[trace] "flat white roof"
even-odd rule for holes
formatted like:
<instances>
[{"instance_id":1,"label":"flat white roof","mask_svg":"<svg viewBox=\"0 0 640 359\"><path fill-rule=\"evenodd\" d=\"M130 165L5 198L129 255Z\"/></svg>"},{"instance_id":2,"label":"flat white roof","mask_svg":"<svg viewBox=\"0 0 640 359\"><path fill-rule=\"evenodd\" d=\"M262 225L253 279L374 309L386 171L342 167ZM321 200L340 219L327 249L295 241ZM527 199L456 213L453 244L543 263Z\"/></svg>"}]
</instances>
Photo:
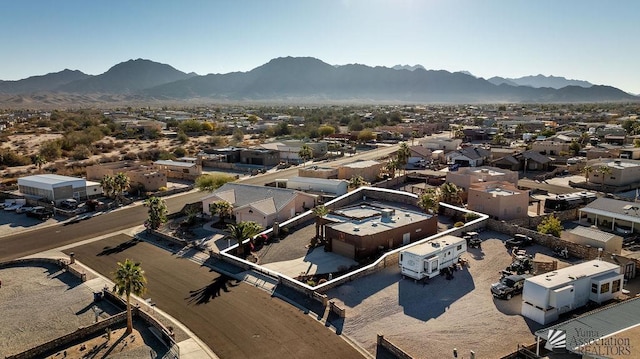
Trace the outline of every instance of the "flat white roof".
<instances>
[{"instance_id":1,"label":"flat white roof","mask_svg":"<svg viewBox=\"0 0 640 359\"><path fill-rule=\"evenodd\" d=\"M343 167L356 168L365 168L376 165L380 164L381 163L373 160L365 160L363 161L358 161L350 163L343 165Z\"/></svg>"},{"instance_id":2,"label":"flat white roof","mask_svg":"<svg viewBox=\"0 0 640 359\"><path fill-rule=\"evenodd\" d=\"M169 160L159 160L154 162L154 164L161 165L169 166L184 167L193 167L196 165L195 164L188 162L184 162Z\"/></svg>"},{"instance_id":3,"label":"flat white roof","mask_svg":"<svg viewBox=\"0 0 640 359\"><path fill-rule=\"evenodd\" d=\"M18 179L24 181L35 182L52 185L69 182L84 181L84 179L76 177L65 176L53 174L42 174L38 175L35 175L23 177Z\"/></svg>"},{"instance_id":4,"label":"flat white roof","mask_svg":"<svg viewBox=\"0 0 640 359\"><path fill-rule=\"evenodd\" d=\"M432 253L438 252L450 245L459 244L466 240L462 238L450 235L446 235L442 237L436 238L427 242L407 248L404 252L410 253L421 256L426 256Z\"/></svg>"},{"instance_id":5,"label":"flat white roof","mask_svg":"<svg viewBox=\"0 0 640 359\"><path fill-rule=\"evenodd\" d=\"M526 280L547 288L553 288L571 283L577 279L585 277L593 277L614 270L621 270L619 265L599 260L592 260L587 262L582 263L543 274L526 279Z\"/></svg>"}]
</instances>

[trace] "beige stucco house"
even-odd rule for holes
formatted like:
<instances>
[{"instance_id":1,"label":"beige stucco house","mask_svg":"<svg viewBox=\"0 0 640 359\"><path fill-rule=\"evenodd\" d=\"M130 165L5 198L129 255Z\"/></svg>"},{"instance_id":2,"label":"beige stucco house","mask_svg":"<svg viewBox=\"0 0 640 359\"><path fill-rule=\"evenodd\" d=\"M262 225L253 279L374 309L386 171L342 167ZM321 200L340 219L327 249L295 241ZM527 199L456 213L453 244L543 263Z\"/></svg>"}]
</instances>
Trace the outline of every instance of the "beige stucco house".
<instances>
[{"instance_id":1,"label":"beige stucco house","mask_svg":"<svg viewBox=\"0 0 640 359\"><path fill-rule=\"evenodd\" d=\"M480 182L471 185L468 190L467 208L471 210L487 214L495 219L502 220L510 220L528 217L529 190L519 190L516 186L509 182L502 181L502 182Z\"/></svg>"}]
</instances>

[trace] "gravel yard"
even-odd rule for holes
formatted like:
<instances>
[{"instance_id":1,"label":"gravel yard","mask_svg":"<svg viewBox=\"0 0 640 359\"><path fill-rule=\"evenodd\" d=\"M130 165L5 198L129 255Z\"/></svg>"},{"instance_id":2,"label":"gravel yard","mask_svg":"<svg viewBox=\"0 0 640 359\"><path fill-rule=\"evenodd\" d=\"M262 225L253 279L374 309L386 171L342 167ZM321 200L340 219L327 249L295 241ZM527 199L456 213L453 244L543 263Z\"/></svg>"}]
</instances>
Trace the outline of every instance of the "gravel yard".
<instances>
[{"instance_id":1,"label":"gravel yard","mask_svg":"<svg viewBox=\"0 0 640 359\"><path fill-rule=\"evenodd\" d=\"M55 266L47 264L36 266L20 266L0 269L0 279L2 283L0 290L0 345L0 353L6 355L15 354L74 331L79 327L92 324L96 318L92 309L94 304L92 290L86 286L81 284L80 280L68 273L60 270ZM103 312L103 318L118 312L116 308L103 301L97 304Z\"/></svg>"},{"instance_id":2,"label":"gravel yard","mask_svg":"<svg viewBox=\"0 0 640 359\"><path fill-rule=\"evenodd\" d=\"M509 301L494 299L490 292L490 285L499 279L498 272L511 263L511 258L503 243L507 236L486 230L479 235L483 238L482 249L470 249L464 257L469 258L469 267L454 273L454 279L448 280L441 276L433 278L424 284L401 278L399 267L391 267L366 277L347 283L328 292L328 297L346 308L347 317L344 322L343 333L374 355L376 347L376 334L380 334L416 358L450 358L454 347L467 358L470 350L474 350L478 358L496 358L514 351L519 343L531 344L534 340L532 332L540 328L538 324L524 319L520 314L521 295Z\"/></svg>"}]
</instances>

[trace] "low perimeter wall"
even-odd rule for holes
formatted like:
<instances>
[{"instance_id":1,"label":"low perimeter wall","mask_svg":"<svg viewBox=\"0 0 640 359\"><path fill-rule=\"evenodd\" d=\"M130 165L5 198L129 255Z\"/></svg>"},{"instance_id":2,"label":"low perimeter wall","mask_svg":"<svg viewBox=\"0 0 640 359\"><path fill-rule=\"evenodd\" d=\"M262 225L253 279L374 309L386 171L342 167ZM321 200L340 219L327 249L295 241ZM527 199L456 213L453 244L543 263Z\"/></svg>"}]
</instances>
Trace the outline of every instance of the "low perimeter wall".
<instances>
[{"instance_id":1,"label":"low perimeter wall","mask_svg":"<svg viewBox=\"0 0 640 359\"><path fill-rule=\"evenodd\" d=\"M383 335L379 334L377 334L377 346L385 349L390 352L394 356L397 358L402 359L413 359L410 355L386 339L385 339Z\"/></svg>"},{"instance_id":2,"label":"low perimeter wall","mask_svg":"<svg viewBox=\"0 0 640 359\"><path fill-rule=\"evenodd\" d=\"M78 330L35 347L21 353L4 357L7 359L22 359L39 358L43 353L54 350L61 347L67 346L73 342L93 335L99 332L103 332L108 328L120 323L126 321L126 311L125 311L91 325L79 328ZM139 318L151 326L156 328L162 335L162 339L164 343L177 358L179 358L179 348L171 333L165 326L150 315L142 310L137 306L132 307L132 315ZM56 265L74 275L84 281L86 280L86 274L78 271L68 265L66 261L61 259L41 258L30 258L28 259L20 259L0 263L0 269L14 266L43 263L52 264ZM119 297L109 290L105 289L103 293L105 299L111 302L117 307L122 309L126 308L126 301Z\"/></svg>"}]
</instances>

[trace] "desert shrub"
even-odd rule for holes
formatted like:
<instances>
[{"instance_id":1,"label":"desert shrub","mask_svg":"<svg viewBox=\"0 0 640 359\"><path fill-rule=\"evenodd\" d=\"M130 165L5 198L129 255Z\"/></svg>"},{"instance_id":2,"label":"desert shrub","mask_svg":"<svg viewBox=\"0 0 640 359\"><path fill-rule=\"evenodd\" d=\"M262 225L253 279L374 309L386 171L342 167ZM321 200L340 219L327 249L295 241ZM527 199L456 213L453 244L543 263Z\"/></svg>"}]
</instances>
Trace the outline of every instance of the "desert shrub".
<instances>
[{"instance_id":1,"label":"desert shrub","mask_svg":"<svg viewBox=\"0 0 640 359\"><path fill-rule=\"evenodd\" d=\"M178 147L173 150L173 154L178 157L183 157L187 155L187 151L183 148L182 147Z\"/></svg>"},{"instance_id":2,"label":"desert shrub","mask_svg":"<svg viewBox=\"0 0 640 359\"><path fill-rule=\"evenodd\" d=\"M88 146L84 145L78 145L72 153L71 158L75 160L81 160L89 158L92 154L92 153Z\"/></svg>"},{"instance_id":3,"label":"desert shrub","mask_svg":"<svg viewBox=\"0 0 640 359\"><path fill-rule=\"evenodd\" d=\"M464 226L464 222L459 221L455 223L454 226L455 227L457 228L462 227Z\"/></svg>"},{"instance_id":4,"label":"desert shrub","mask_svg":"<svg viewBox=\"0 0 640 359\"><path fill-rule=\"evenodd\" d=\"M126 152L123 157L124 160L128 160L133 161L137 160L138 158L137 154L134 152Z\"/></svg>"},{"instance_id":5,"label":"desert shrub","mask_svg":"<svg viewBox=\"0 0 640 359\"><path fill-rule=\"evenodd\" d=\"M158 187L158 191L163 192L168 190L168 188L164 186L163 186L159 188Z\"/></svg>"}]
</instances>

